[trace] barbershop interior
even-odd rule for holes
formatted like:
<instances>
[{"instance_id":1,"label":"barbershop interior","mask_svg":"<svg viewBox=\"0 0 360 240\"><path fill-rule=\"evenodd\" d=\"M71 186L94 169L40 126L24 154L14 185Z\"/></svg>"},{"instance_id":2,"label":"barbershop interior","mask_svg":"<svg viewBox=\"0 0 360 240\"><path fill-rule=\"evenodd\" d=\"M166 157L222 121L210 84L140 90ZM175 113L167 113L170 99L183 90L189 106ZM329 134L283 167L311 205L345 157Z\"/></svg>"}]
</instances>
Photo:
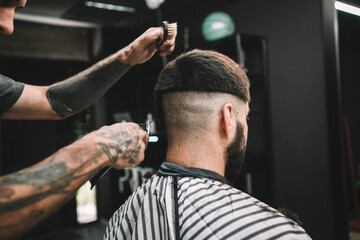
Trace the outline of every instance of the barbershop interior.
<instances>
[{"instance_id":1,"label":"barbershop interior","mask_svg":"<svg viewBox=\"0 0 360 240\"><path fill-rule=\"evenodd\" d=\"M250 80L250 109L245 164L234 186L276 209L285 208L295 212L303 223L303 227L312 239L329 240L360 240L360 118L360 0L305 0L301 1L269 0L181 0L28 0L24 8L16 10L14 18L14 31L12 35L0 35L0 73L19 82L33 85L48 86L66 79L84 70L127 45L151 27L161 27L164 21L177 24L177 33L174 52L164 58L156 54L147 62L133 66L102 97L83 111L63 120L0 120L0 177L34 165L85 135L103 126L123 122L150 123L149 140L143 162L138 166L121 170L110 169L92 189L88 180L69 200L20 238L28 240L59 239L84 240L102 239L109 220L115 212L142 183L157 170L166 157L167 139L164 127L158 124L154 104L154 89L159 73L172 60L184 52L194 49L215 50L228 56L240 65Z\"/></svg>"}]
</instances>

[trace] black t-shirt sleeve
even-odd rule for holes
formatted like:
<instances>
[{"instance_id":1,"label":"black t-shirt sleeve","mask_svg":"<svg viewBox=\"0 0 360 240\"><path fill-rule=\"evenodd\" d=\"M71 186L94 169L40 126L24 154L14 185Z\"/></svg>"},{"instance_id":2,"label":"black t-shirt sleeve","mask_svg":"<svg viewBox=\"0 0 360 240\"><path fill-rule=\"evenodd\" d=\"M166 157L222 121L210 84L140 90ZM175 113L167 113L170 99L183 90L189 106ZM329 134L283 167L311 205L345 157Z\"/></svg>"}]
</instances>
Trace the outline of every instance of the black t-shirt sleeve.
<instances>
[{"instance_id":1,"label":"black t-shirt sleeve","mask_svg":"<svg viewBox=\"0 0 360 240\"><path fill-rule=\"evenodd\" d=\"M20 83L0 74L0 116L2 115L9 109L14 105L21 95L24 88L24 83Z\"/></svg>"}]
</instances>

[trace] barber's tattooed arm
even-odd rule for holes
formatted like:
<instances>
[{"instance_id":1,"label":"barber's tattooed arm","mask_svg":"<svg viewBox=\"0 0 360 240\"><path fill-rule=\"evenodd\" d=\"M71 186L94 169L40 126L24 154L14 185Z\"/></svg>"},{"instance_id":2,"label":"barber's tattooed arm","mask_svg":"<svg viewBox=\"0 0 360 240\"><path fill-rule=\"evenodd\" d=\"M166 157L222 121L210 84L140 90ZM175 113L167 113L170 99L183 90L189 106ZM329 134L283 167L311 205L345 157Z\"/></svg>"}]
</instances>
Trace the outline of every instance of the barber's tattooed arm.
<instances>
[{"instance_id":1,"label":"barber's tattooed arm","mask_svg":"<svg viewBox=\"0 0 360 240\"><path fill-rule=\"evenodd\" d=\"M119 123L111 126L107 126L89 134L72 144L60 150L40 163L28 168L15 173L4 176L0 178L0 239L11 239L19 237L74 196L79 187L92 177L102 168L109 166L119 169L138 165L144 159L144 152L147 146L148 136L138 125L131 123Z\"/></svg>"},{"instance_id":2,"label":"barber's tattooed arm","mask_svg":"<svg viewBox=\"0 0 360 240\"><path fill-rule=\"evenodd\" d=\"M54 111L61 117L66 117L82 110L86 108L95 102L99 98L130 68L129 64L120 61L119 58L124 53L119 53L120 56L114 55L101 61L90 68L74 76L67 80L49 87L48 91L46 93L47 98Z\"/></svg>"},{"instance_id":3,"label":"barber's tattooed arm","mask_svg":"<svg viewBox=\"0 0 360 240\"><path fill-rule=\"evenodd\" d=\"M50 86L46 94L50 104L55 112L61 117L66 117L86 108L95 102L95 100L102 96L111 86L119 80L121 76L129 70L131 66L145 62L151 58L158 49L157 41L162 33L162 28L151 28L134 41L128 46L109 57L101 61L90 68L78 74L63 82ZM164 52L164 46L160 50L160 54L170 53L168 48L172 45L168 42Z\"/></svg>"},{"instance_id":4,"label":"barber's tattooed arm","mask_svg":"<svg viewBox=\"0 0 360 240\"><path fill-rule=\"evenodd\" d=\"M82 72L63 81L50 86L35 86L26 84L20 97L16 103L5 113L0 118L13 119L60 119L65 118L86 108L93 104L98 99L128 71L132 66L146 62L157 52L162 56L168 55L174 50L175 44L175 40L166 40L159 48L158 43L163 36L163 32L162 28L150 28L127 46Z\"/></svg>"}]
</instances>

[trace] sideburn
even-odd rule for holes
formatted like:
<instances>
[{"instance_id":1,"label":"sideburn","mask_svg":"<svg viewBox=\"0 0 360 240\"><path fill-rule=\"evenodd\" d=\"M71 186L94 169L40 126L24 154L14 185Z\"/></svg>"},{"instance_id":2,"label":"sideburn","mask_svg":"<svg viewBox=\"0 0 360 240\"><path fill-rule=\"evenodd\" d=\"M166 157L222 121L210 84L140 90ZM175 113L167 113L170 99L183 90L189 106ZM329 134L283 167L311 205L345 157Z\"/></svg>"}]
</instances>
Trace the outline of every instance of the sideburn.
<instances>
[{"instance_id":1,"label":"sideburn","mask_svg":"<svg viewBox=\"0 0 360 240\"><path fill-rule=\"evenodd\" d=\"M231 185L235 185L234 184L238 178L244 165L244 162L246 150L246 145L245 138L243 134L243 128L240 122L237 122L237 126L235 139L233 141L228 147L226 153L227 151L227 164L225 170L225 177L229 182Z\"/></svg>"}]
</instances>

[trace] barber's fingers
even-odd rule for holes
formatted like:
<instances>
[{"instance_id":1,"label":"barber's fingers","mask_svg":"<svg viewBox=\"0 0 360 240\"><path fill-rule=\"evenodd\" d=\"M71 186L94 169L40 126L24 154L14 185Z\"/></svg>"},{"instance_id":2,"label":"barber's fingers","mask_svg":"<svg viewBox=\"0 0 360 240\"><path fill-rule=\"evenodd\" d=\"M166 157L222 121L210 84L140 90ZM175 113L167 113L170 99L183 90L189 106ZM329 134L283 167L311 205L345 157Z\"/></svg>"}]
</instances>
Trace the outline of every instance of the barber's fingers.
<instances>
[{"instance_id":1,"label":"barber's fingers","mask_svg":"<svg viewBox=\"0 0 360 240\"><path fill-rule=\"evenodd\" d=\"M175 47L176 46L173 46L168 49L160 52L159 51L159 55L162 57L169 55L172 53Z\"/></svg>"},{"instance_id":2,"label":"barber's fingers","mask_svg":"<svg viewBox=\"0 0 360 240\"><path fill-rule=\"evenodd\" d=\"M163 51L168 49L174 46L175 46L175 39L171 39L173 40L167 40L159 46L159 51Z\"/></svg>"},{"instance_id":3,"label":"barber's fingers","mask_svg":"<svg viewBox=\"0 0 360 240\"><path fill-rule=\"evenodd\" d=\"M175 44L175 39L166 41L159 46L159 43L163 36L163 29L160 27L152 27L146 31L132 43L128 46L128 53L126 56L126 61L132 65L141 64L147 61L157 52L158 52L160 56L165 56L170 54L174 50Z\"/></svg>"},{"instance_id":4,"label":"barber's fingers","mask_svg":"<svg viewBox=\"0 0 360 240\"><path fill-rule=\"evenodd\" d=\"M152 27L148 29L142 35L142 41L146 42L148 44L152 45L152 47L158 47L158 52L159 50L160 55L167 55L171 53L174 49L175 43L175 39L169 40L164 41L159 47L158 44L162 39L164 35L164 32L162 27Z\"/></svg>"},{"instance_id":5,"label":"barber's fingers","mask_svg":"<svg viewBox=\"0 0 360 240\"><path fill-rule=\"evenodd\" d=\"M159 48L159 55L161 56L165 56L171 54L175 47L175 40L168 40L164 42Z\"/></svg>"},{"instance_id":6,"label":"barber's fingers","mask_svg":"<svg viewBox=\"0 0 360 240\"><path fill-rule=\"evenodd\" d=\"M123 153L119 155L119 163L114 165L114 167L119 169L123 168L123 164L125 164L127 168L128 167L133 167L138 165L144 160L145 156L145 152L149 138L148 134L138 125L134 123L127 123L128 127L132 128L131 129L131 139L130 144L126 147L128 148L123 148Z\"/></svg>"},{"instance_id":7,"label":"barber's fingers","mask_svg":"<svg viewBox=\"0 0 360 240\"><path fill-rule=\"evenodd\" d=\"M162 38L164 34L163 33L163 29L160 27L154 27L147 29L140 37L146 44L150 44L156 46L157 46L158 43Z\"/></svg>"},{"instance_id":8,"label":"barber's fingers","mask_svg":"<svg viewBox=\"0 0 360 240\"><path fill-rule=\"evenodd\" d=\"M146 131L141 128L138 124L134 123L130 123L128 124L133 124L135 128L139 131L139 137L144 144L145 144L145 148L144 151L146 148L149 140L149 136Z\"/></svg>"},{"instance_id":9,"label":"barber's fingers","mask_svg":"<svg viewBox=\"0 0 360 240\"><path fill-rule=\"evenodd\" d=\"M97 140L98 149L101 154L99 155L106 155L109 159L109 165L117 169L122 169L128 167L133 167L139 165L143 160L145 156L144 152L145 152L149 138L145 131L140 128L140 126L134 123L119 123L109 126L101 127L95 134L101 138Z\"/></svg>"}]
</instances>

